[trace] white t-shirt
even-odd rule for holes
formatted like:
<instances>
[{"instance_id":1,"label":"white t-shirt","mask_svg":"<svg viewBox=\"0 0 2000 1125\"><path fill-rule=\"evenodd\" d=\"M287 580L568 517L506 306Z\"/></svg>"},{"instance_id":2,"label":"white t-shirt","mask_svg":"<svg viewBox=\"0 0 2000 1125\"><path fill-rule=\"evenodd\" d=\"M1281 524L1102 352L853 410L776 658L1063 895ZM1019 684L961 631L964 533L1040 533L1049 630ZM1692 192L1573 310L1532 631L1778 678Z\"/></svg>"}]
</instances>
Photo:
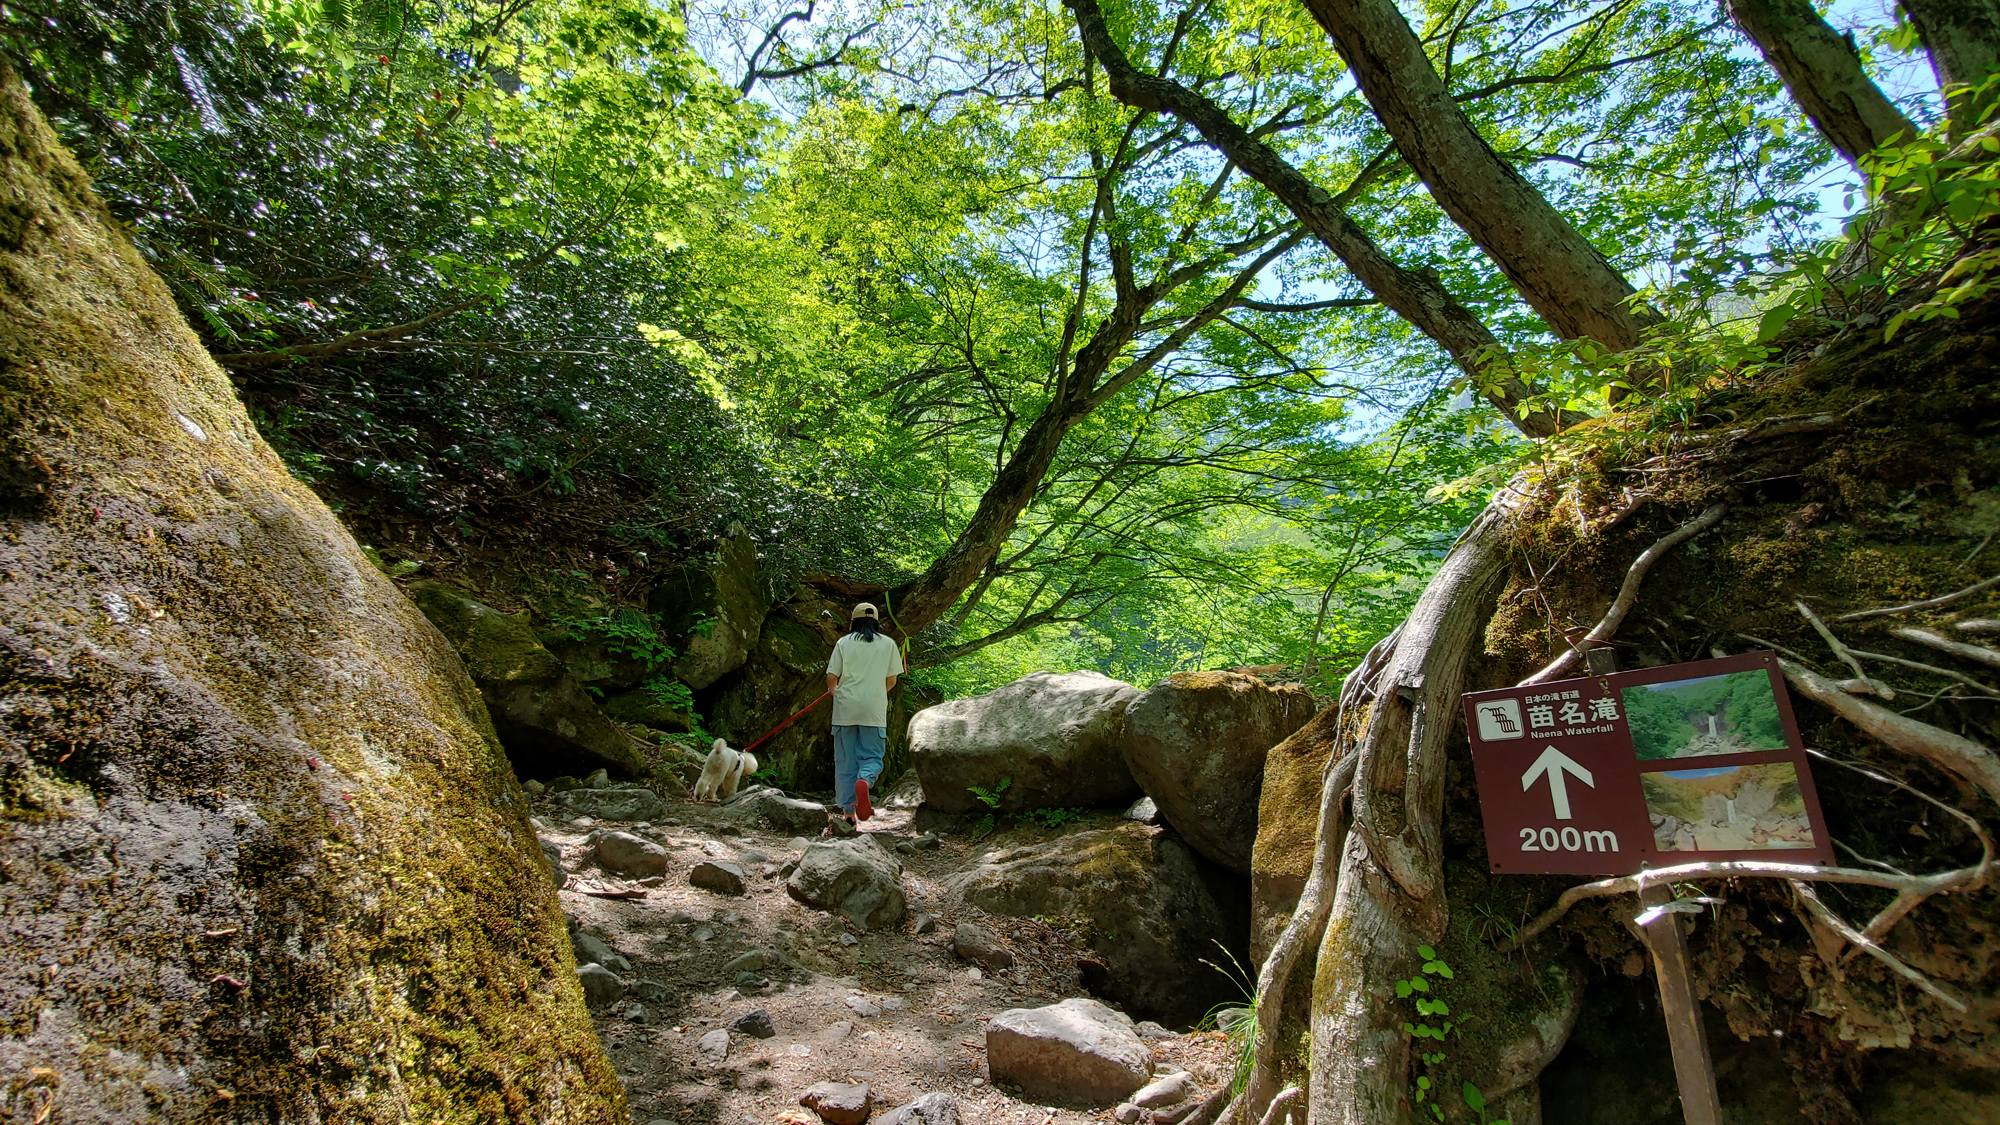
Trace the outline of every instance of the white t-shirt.
<instances>
[{"instance_id":1,"label":"white t-shirt","mask_svg":"<svg viewBox=\"0 0 2000 1125\"><path fill-rule=\"evenodd\" d=\"M905 671L897 643L887 635L879 633L873 641L866 641L858 634L848 633L836 643L827 667L827 673L840 677L833 698L832 725L886 727L888 707L886 679Z\"/></svg>"}]
</instances>

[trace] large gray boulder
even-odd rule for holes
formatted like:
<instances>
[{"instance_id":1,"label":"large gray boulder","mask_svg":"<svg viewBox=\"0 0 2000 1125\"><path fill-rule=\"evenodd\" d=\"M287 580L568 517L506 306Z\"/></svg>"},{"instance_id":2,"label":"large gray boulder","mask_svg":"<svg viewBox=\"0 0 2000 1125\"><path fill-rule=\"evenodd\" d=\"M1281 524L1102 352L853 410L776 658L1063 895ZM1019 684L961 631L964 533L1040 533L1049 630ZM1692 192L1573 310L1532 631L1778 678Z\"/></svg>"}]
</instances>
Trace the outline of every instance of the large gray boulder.
<instances>
[{"instance_id":1,"label":"large gray boulder","mask_svg":"<svg viewBox=\"0 0 2000 1125\"><path fill-rule=\"evenodd\" d=\"M1136 1016L1176 1025L1192 1024L1214 1005L1241 999L1241 990L1204 961L1226 963L1223 950L1242 961L1247 953L1247 898L1241 879L1202 859L1170 830L1126 823L1117 827L1070 834L1042 844L992 852L945 882L969 904L996 915L1088 920L1091 954L1104 968L1103 978L1092 990L1121 1003Z\"/></svg>"},{"instance_id":2,"label":"large gray boulder","mask_svg":"<svg viewBox=\"0 0 2000 1125\"><path fill-rule=\"evenodd\" d=\"M580 774L605 766L629 777L644 777L648 771L632 738L602 713L595 700L539 640L523 615L508 615L483 604L462 591L437 581L414 584L409 591L420 609L455 648L480 691L506 752L521 775Z\"/></svg>"},{"instance_id":3,"label":"large gray boulder","mask_svg":"<svg viewBox=\"0 0 2000 1125\"><path fill-rule=\"evenodd\" d=\"M776 789L764 786L757 786L740 792L722 807L721 816L741 823L762 825L788 835L814 837L826 827L829 814L825 806L814 802L788 797Z\"/></svg>"},{"instance_id":4,"label":"large gray boulder","mask_svg":"<svg viewBox=\"0 0 2000 1125\"><path fill-rule=\"evenodd\" d=\"M596 859L606 869L628 875L643 877L665 874L671 863L671 853L660 845L625 832L598 830L589 837Z\"/></svg>"},{"instance_id":5,"label":"large gray boulder","mask_svg":"<svg viewBox=\"0 0 2000 1125\"><path fill-rule=\"evenodd\" d=\"M1043 1008L1004 1010L989 1022L984 1037L989 1070L994 1081L1019 1085L1023 1094L1034 1100L1086 1105L1112 1105L1148 1083L1155 1058L1127 1016L1091 999L1072 998Z\"/></svg>"},{"instance_id":6,"label":"large gray boulder","mask_svg":"<svg viewBox=\"0 0 2000 1125\"><path fill-rule=\"evenodd\" d=\"M543 854L478 692L451 647L368 558L327 506L286 469L157 278L5 64L0 64L0 525L0 952L0 1118L19 1123L438 1120L528 1123L552 1105L578 1125L627 1121L626 1096L591 1027Z\"/></svg>"},{"instance_id":7,"label":"large gray boulder","mask_svg":"<svg viewBox=\"0 0 2000 1125\"><path fill-rule=\"evenodd\" d=\"M1195 850L1239 874L1249 875L1259 823L1258 812L1268 752L1312 718L1316 708L1310 692L1299 683L1271 687L1255 676L1234 671L1174 674L1138 696L1127 710L1123 758L1140 787L1154 800L1163 816Z\"/></svg>"},{"instance_id":8,"label":"large gray boulder","mask_svg":"<svg viewBox=\"0 0 2000 1125\"><path fill-rule=\"evenodd\" d=\"M697 690L706 688L744 663L758 641L769 602L762 579L756 546L742 525L732 525L717 544L714 558L680 569L655 587L648 604L681 654L672 665L673 676Z\"/></svg>"},{"instance_id":9,"label":"large gray boulder","mask_svg":"<svg viewBox=\"0 0 2000 1125\"><path fill-rule=\"evenodd\" d=\"M898 858L867 836L809 844L785 885L789 896L807 906L840 914L863 930L878 930L899 924L906 910L906 896L901 883L902 866Z\"/></svg>"},{"instance_id":10,"label":"large gray boulder","mask_svg":"<svg viewBox=\"0 0 2000 1125\"><path fill-rule=\"evenodd\" d=\"M650 789L636 786L601 789L571 789L554 794L550 801L574 816L587 816L595 820L633 822L654 820L664 815L667 805Z\"/></svg>"},{"instance_id":11,"label":"large gray boulder","mask_svg":"<svg viewBox=\"0 0 2000 1125\"><path fill-rule=\"evenodd\" d=\"M1092 671L1062 673L1037 672L983 695L944 702L914 714L909 723L909 747L928 805L947 813L983 811L987 807L970 792L975 787L992 792L1005 783L997 807L1004 811L1121 804L1140 794L1124 758L1125 709L1139 695L1134 687Z\"/></svg>"}]
</instances>

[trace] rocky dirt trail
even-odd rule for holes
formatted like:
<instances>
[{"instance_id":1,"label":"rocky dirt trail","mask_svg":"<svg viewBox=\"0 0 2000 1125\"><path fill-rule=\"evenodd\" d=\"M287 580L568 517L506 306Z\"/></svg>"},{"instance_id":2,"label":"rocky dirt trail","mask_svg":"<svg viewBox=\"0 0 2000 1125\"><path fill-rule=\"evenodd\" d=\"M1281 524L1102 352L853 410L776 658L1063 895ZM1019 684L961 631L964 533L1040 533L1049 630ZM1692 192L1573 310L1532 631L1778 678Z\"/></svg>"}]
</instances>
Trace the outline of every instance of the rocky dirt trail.
<instances>
[{"instance_id":1,"label":"rocky dirt trail","mask_svg":"<svg viewBox=\"0 0 2000 1125\"><path fill-rule=\"evenodd\" d=\"M836 914L804 906L787 893L785 878L810 841L767 826L741 823L721 807L669 798L650 823L594 822L545 799L536 808L536 828L569 875L560 895L575 941L584 976L595 1026L628 1092L633 1121L642 1125L860 1124L834 1097L814 1116L799 1100L816 1083L867 1083L876 1119L929 1093L949 1095L955 1106L931 1099L905 1125L949 1125L949 1113L965 1125L1044 1125L1113 1119L1113 1105L1030 1097L1009 1083L997 1089L986 1063L985 1029L992 1018L1009 1009L1038 1008L1082 994L1070 930L1036 920L995 917L954 901L943 880L998 842L914 833L910 807L884 807L862 830L900 859L908 909L899 922L869 931ZM1193 1093L1144 1117L1175 1122L1228 1077L1227 1044L1217 1032L1177 1033L1142 1022L1134 1028L1153 1053L1155 1075L1186 1071ZM593 832L620 831L658 846L647 854L666 871L639 881L601 869ZM956 926L969 922L996 936L1003 951L976 965L954 951Z\"/></svg>"}]
</instances>

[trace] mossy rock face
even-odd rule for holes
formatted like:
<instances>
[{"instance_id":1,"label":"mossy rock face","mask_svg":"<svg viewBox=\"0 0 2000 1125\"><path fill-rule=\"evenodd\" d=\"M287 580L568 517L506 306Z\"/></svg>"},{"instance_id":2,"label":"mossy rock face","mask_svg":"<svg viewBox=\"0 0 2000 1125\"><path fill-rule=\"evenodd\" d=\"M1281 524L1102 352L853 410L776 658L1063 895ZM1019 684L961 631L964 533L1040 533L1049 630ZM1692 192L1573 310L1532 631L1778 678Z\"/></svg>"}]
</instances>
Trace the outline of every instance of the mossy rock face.
<instances>
[{"instance_id":1,"label":"mossy rock face","mask_svg":"<svg viewBox=\"0 0 2000 1125\"><path fill-rule=\"evenodd\" d=\"M643 688L638 688L603 699L602 710L607 717L619 722L634 723L661 730L684 732L692 730L692 717L686 709L677 707L663 700L656 694Z\"/></svg>"},{"instance_id":2,"label":"mossy rock face","mask_svg":"<svg viewBox=\"0 0 2000 1125\"><path fill-rule=\"evenodd\" d=\"M715 732L728 738L732 746L743 747L810 705L826 691L825 668L836 638L830 627L818 628L794 617L791 611L806 612L796 601L763 621L754 651L743 664L699 696L697 709ZM754 749L762 770L787 789L827 789L833 787L830 701L822 703Z\"/></svg>"},{"instance_id":3,"label":"mossy rock face","mask_svg":"<svg viewBox=\"0 0 2000 1125\"><path fill-rule=\"evenodd\" d=\"M968 903L990 913L1016 917L1036 917L1082 924L1104 975L1093 988L1124 1006L1133 1017L1178 1025L1192 1024L1216 1005L1243 1001L1242 990L1211 965L1245 958L1247 903L1240 878L1201 857L1170 829L1126 824L1074 833L1040 844L991 852L946 882Z\"/></svg>"},{"instance_id":4,"label":"mossy rock face","mask_svg":"<svg viewBox=\"0 0 2000 1125\"><path fill-rule=\"evenodd\" d=\"M524 615L506 615L443 583L425 582L411 586L411 595L421 610L457 649L480 692L510 759L525 777L608 768L628 778L645 778L651 770L636 750L632 737L617 726L556 656L543 646Z\"/></svg>"},{"instance_id":5,"label":"mossy rock face","mask_svg":"<svg viewBox=\"0 0 2000 1125\"><path fill-rule=\"evenodd\" d=\"M479 696L448 643L374 567L317 497L287 474L173 304L9 73L0 82L0 201L29 217L18 246L0 248L0 459L8 506L0 512L0 721L0 979L0 1065L14 1110L38 1106L15 1096L34 1086L55 1092L55 1121L625 1123L623 1091L587 1020L553 883Z\"/></svg>"},{"instance_id":6,"label":"mossy rock face","mask_svg":"<svg viewBox=\"0 0 2000 1125\"><path fill-rule=\"evenodd\" d=\"M1254 963L1260 965L1294 910L1311 870L1324 770L1336 743L1336 708L1322 711L1266 755L1251 866L1251 953Z\"/></svg>"},{"instance_id":7,"label":"mossy rock face","mask_svg":"<svg viewBox=\"0 0 2000 1125\"><path fill-rule=\"evenodd\" d=\"M756 546L742 525L733 525L719 542L713 560L683 568L656 586L648 605L664 624L667 634L681 654L672 666L675 677L700 691L743 664L757 646L769 602L763 585Z\"/></svg>"},{"instance_id":8,"label":"mossy rock face","mask_svg":"<svg viewBox=\"0 0 2000 1125\"><path fill-rule=\"evenodd\" d=\"M1253 845L1259 829L1259 808L1268 752L1313 717L1316 705L1308 689L1298 684L1267 685L1256 676L1227 670L1173 674L1140 694L1126 710L1123 758L1134 779L1186 841L1205 856L1240 874L1250 875Z\"/></svg>"}]
</instances>

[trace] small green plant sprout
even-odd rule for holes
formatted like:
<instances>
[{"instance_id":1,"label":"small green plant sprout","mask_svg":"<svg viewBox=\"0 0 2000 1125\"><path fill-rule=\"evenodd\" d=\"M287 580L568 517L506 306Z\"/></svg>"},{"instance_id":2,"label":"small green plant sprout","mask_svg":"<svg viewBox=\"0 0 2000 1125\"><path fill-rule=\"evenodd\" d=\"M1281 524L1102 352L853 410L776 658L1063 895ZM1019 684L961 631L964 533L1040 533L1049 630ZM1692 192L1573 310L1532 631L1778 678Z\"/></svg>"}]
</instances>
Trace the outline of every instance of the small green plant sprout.
<instances>
[{"instance_id":1,"label":"small green plant sprout","mask_svg":"<svg viewBox=\"0 0 2000 1125\"><path fill-rule=\"evenodd\" d=\"M972 838L976 840L984 838L995 831L995 815L987 812L973 827L971 833Z\"/></svg>"},{"instance_id":2,"label":"small green plant sprout","mask_svg":"<svg viewBox=\"0 0 2000 1125\"><path fill-rule=\"evenodd\" d=\"M1486 1103L1484 1097L1475 1085L1469 1081L1464 1081L1462 1089L1462 1098L1467 1106L1477 1113L1482 1125L1512 1125L1508 1119L1489 1120L1486 1116Z\"/></svg>"},{"instance_id":3,"label":"small green plant sprout","mask_svg":"<svg viewBox=\"0 0 2000 1125\"><path fill-rule=\"evenodd\" d=\"M1434 948L1424 945L1416 948L1423 962L1418 973L1394 984L1398 999L1414 999L1418 1020L1404 1022L1404 1030L1415 1039L1432 1041L1440 1047L1456 1025L1447 1019L1451 1010L1444 1000L1431 997L1431 977L1449 981L1454 975L1450 966L1439 958ZM1427 1074L1420 1074L1415 1081L1415 1103L1428 1109L1435 1120L1442 1122L1445 1116L1432 1080ZM1419 1059L1425 1070L1434 1070L1445 1058L1443 1050L1424 1052L1420 1047Z\"/></svg>"},{"instance_id":4,"label":"small green plant sprout","mask_svg":"<svg viewBox=\"0 0 2000 1125\"><path fill-rule=\"evenodd\" d=\"M1030 815L1037 822L1048 828L1059 828L1066 824L1081 820L1083 814L1081 809L1071 808L1039 808L1032 811Z\"/></svg>"},{"instance_id":5,"label":"small green plant sprout","mask_svg":"<svg viewBox=\"0 0 2000 1125\"><path fill-rule=\"evenodd\" d=\"M997 809L1004 793L1011 784L1011 778L1003 778L989 789L978 786L968 786L969 792L979 801L989 809Z\"/></svg>"},{"instance_id":6,"label":"small green plant sprout","mask_svg":"<svg viewBox=\"0 0 2000 1125\"><path fill-rule=\"evenodd\" d=\"M1213 942L1228 962L1228 966L1202 957L1201 962L1226 977L1242 996L1241 1002L1220 1004L1210 1009L1196 1027L1201 1029L1219 1031L1224 1035L1232 1065L1229 1094L1233 1099L1246 1087L1254 1067L1258 1027L1258 998L1253 977L1232 952L1218 942Z\"/></svg>"}]
</instances>

